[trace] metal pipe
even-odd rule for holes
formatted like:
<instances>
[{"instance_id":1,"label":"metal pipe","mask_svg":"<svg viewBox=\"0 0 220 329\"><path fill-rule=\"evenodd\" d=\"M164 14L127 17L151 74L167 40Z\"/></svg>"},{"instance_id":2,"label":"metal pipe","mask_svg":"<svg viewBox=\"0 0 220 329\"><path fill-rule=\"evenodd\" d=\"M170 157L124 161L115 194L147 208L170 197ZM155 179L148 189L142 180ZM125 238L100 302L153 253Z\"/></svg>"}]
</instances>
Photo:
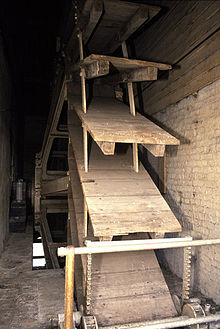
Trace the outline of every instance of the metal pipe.
<instances>
[{"instance_id":1,"label":"metal pipe","mask_svg":"<svg viewBox=\"0 0 220 329\"><path fill-rule=\"evenodd\" d=\"M183 317L184 316L174 318L170 318L159 320L150 321L138 323L125 325L120 325L105 327L100 327L100 329L153 329L166 329L182 327L188 326L205 323L215 322L220 321L220 315L219 313L217 314L209 315L209 316L193 318Z\"/></svg>"},{"instance_id":2,"label":"metal pipe","mask_svg":"<svg viewBox=\"0 0 220 329\"><path fill-rule=\"evenodd\" d=\"M78 255L94 254L101 253L119 252L132 251L151 250L164 249L177 248L199 246L211 245L220 244L220 239L213 239L209 240L201 240L172 242L164 242L166 243L161 242L155 243L156 242L145 244L129 245L125 243L126 244L118 246L114 246L108 245L110 246L90 247L79 247L75 248L75 254ZM58 248L58 256L62 257L66 255L66 248Z\"/></svg>"},{"instance_id":3,"label":"metal pipe","mask_svg":"<svg viewBox=\"0 0 220 329\"><path fill-rule=\"evenodd\" d=\"M86 240L85 242L85 246L88 247L98 247L109 246L113 246L130 245L135 245L152 244L156 244L161 242L165 243L172 242L177 242L192 241L192 237L185 237L181 238L172 238L152 239L145 239L133 240L113 241L94 241Z\"/></svg>"},{"instance_id":4,"label":"metal pipe","mask_svg":"<svg viewBox=\"0 0 220 329\"><path fill-rule=\"evenodd\" d=\"M65 309L64 324L64 328L67 329L73 329L73 313L74 293L74 263L75 249L73 246L69 246L65 248L66 250L66 256L65 277Z\"/></svg>"}]
</instances>

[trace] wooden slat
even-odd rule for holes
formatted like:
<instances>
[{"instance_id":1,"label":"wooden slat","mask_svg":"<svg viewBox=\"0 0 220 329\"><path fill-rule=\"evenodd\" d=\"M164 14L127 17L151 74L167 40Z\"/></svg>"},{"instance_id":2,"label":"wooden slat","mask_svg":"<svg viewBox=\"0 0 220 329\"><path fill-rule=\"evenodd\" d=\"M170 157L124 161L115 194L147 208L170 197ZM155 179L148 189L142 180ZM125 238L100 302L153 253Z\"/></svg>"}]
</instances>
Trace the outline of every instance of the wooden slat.
<instances>
[{"instance_id":1,"label":"wooden slat","mask_svg":"<svg viewBox=\"0 0 220 329\"><path fill-rule=\"evenodd\" d=\"M189 1L185 2L181 1L172 1L170 8L157 22L147 29L145 33L141 34L135 41L137 55L146 58L151 58L157 61L167 61L173 64L179 61L210 36L219 28L220 14L220 10L218 1L212 0L201 1L197 0L198 1Z\"/></svg>"},{"instance_id":2,"label":"wooden slat","mask_svg":"<svg viewBox=\"0 0 220 329\"><path fill-rule=\"evenodd\" d=\"M128 107L122 103L112 99L106 98L94 98L90 104L86 115L82 114L80 98L72 97L70 101L73 107L82 121L84 127L86 127L93 139L97 142L109 142L134 143L178 145L180 141L174 137L152 122L146 118L137 113L136 117L132 117L129 113Z\"/></svg>"},{"instance_id":3,"label":"wooden slat","mask_svg":"<svg viewBox=\"0 0 220 329\"><path fill-rule=\"evenodd\" d=\"M151 67L157 68L161 70L169 70L173 67L171 65L167 64L141 60L115 57L111 56L107 56L101 55L92 54L84 59L82 65L85 66L92 63L96 61L107 61L111 63L114 67L120 71L131 69L137 69Z\"/></svg>"}]
</instances>

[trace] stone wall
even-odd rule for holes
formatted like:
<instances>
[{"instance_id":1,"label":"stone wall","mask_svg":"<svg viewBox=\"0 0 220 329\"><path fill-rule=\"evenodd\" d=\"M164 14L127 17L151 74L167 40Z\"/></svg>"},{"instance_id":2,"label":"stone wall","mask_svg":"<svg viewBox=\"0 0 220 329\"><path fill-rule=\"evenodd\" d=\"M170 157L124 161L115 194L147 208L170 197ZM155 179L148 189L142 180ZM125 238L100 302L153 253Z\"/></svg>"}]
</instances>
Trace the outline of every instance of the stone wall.
<instances>
[{"instance_id":1,"label":"stone wall","mask_svg":"<svg viewBox=\"0 0 220 329\"><path fill-rule=\"evenodd\" d=\"M185 98L176 104L168 107L164 110L154 115L154 118L164 127L175 136L180 138L181 146L167 146L167 193L165 197L181 224L185 233L190 235L194 238L201 239L205 239L220 238L220 107L220 80L219 80L200 90L195 94ZM215 302L220 303L220 286L219 282L220 272L220 246L211 246L209 247L197 247L193 258L195 271L194 278L194 288L198 289L208 297L213 298ZM170 250L165 253L166 260L169 266L178 276L182 276L182 250ZM148 159L153 167L158 171L156 159L148 155Z\"/></svg>"},{"instance_id":2,"label":"stone wall","mask_svg":"<svg viewBox=\"0 0 220 329\"><path fill-rule=\"evenodd\" d=\"M0 33L0 255L3 249L4 242L7 236L8 230L9 204L10 199L11 177L11 140L10 136L11 124L11 118L12 96L12 92L9 71L6 60L4 50L4 43L2 37Z\"/></svg>"}]
</instances>

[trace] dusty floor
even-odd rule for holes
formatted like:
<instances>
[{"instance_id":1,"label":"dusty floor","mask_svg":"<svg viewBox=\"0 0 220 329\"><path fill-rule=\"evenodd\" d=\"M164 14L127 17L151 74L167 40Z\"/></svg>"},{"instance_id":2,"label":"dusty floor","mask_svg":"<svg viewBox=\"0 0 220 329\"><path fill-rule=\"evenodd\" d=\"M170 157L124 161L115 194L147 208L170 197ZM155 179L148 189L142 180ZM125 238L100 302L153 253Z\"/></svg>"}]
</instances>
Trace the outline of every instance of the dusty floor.
<instances>
[{"instance_id":1,"label":"dusty floor","mask_svg":"<svg viewBox=\"0 0 220 329\"><path fill-rule=\"evenodd\" d=\"M33 236L31 223L29 223L25 233L10 233L8 242L0 260L0 329L42 329L51 328L51 319L55 318L58 313L63 313L64 295L64 274L63 270L48 270L32 271L32 238Z\"/></svg>"}]
</instances>

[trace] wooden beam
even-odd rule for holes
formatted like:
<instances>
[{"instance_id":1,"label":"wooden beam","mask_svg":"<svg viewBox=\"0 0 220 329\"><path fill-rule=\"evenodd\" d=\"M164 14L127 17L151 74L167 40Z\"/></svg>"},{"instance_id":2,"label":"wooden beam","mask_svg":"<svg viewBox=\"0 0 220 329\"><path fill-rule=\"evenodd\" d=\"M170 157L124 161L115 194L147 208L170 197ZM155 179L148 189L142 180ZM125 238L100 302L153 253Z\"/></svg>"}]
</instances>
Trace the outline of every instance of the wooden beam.
<instances>
[{"instance_id":1,"label":"wooden beam","mask_svg":"<svg viewBox=\"0 0 220 329\"><path fill-rule=\"evenodd\" d=\"M145 67L147 68L142 68L130 71L131 72L125 72L121 74L122 81L119 82L135 82L148 81L157 80L158 68L154 67Z\"/></svg>"},{"instance_id":2,"label":"wooden beam","mask_svg":"<svg viewBox=\"0 0 220 329\"><path fill-rule=\"evenodd\" d=\"M125 24L121 29L116 35L114 35L112 39L108 45L109 52L111 53L120 46L120 44L128 39L141 25L149 19L149 11L148 7L144 6L141 6L136 12L131 19L127 22Z\"/></svg>"},{"instance_id":3,"label":"wooden beam","mask_svg":"<svg viewBox=\"0 0 220 329\"><path fill-rule=\"evenodd\" d=\"M142 144L144 147L156 157L163 157L165 152L165 145L161 145L157 144L156 145L150 144Z\"/></svg>"},{"instance_id":4,"label":"wooden beam","mask_svg":"<svg viewBox=\"0 0 220 329\"><path fill-rule=\"evenodd\" d=\"M105 155L114 155L115 149L115 143L111 142L104 142L96 141L97 144Z\"/></svg>"},{"instance_id":5,"label":"wooden beam","mask_svg":"<svg viewBox=\"0 0 220 329\"><path fill-rule=\"evenodd\" d=\"M92 62L92 63L85 66L85 75L86 79L89 79L99 77L105 75L107 75L109 72L109 61L102 60L98 61L99 60Z\"/></svg>"},{"instance_id":6,"label":"wooden beam","mask_svg":"<svg viewBox=\"0 0 220 329\"><path fill-rule=\"evenodd\" d=\"M43 231L43 235L44 235L47 247L48 248L51 261L53 268L57 269L60 268L60 267L56 253L53 248L51 248L49 244L53 242L50 230L47 219L46 214L46 210L45 210L43 211L42 212L41 223L41 227Z\"/></svg>"},{"instance_id":7,"label":"wooden beam","mask_svg":"<svg viewBox=\"0 0 220 329\"><path fill-rule=\"evenodd\" d=\"M95 28L102 14L103 10L103 1L101 0L94 0L93 3L92 7L90 10L90 14L88 19L84 22L84 26L82 30L83 34L83 38L84 44L86 44Z\"/></svg>"},{"instance_id":8,"label":"wooden beam","mask_svg":"<svg viewBox=\"0 0 220 329\"><path fill-rule=\"evenodd\" d=\"M115 72L107 76L97 80L96 84L99 84L116 85L121 83L136 82L150 81L157 80L158 68L151 67L147 67L145 68L135 69L129 72ZM97 77L102 76L100 75L98 76L97 74Z\"/></svg>"},{"instance_id":9,"label":"wooden beam","mask_svg":"<svg viewBox=\"0 0 220 329\"><path fill-rule=\"evenodd\" d=\"M85 58L82 63L84 67L89 64L90 64L95 61L102 61L100 60L108 61L117 69L120 71L123 71L142 68L153 67L157 68L160 70L169 70L173 67L169 64L147 61L134 59L130 59L126 57L121 57L107 56L103 55L91 54L91 55Z\"/></svg>"},{"instance_id":10,"label":"wooden beam","mask_svg":"<svg viewBox=\"0 0 220 329\"><path fill-rule=\"evenodd\" d=\"M46 196L44 195L54 194L65 191L67 191L69 178L70 177L66 176L53 180L49 181L43 184L42 185L41 191L41 195Z\"/></svg>"}]
</instances>

